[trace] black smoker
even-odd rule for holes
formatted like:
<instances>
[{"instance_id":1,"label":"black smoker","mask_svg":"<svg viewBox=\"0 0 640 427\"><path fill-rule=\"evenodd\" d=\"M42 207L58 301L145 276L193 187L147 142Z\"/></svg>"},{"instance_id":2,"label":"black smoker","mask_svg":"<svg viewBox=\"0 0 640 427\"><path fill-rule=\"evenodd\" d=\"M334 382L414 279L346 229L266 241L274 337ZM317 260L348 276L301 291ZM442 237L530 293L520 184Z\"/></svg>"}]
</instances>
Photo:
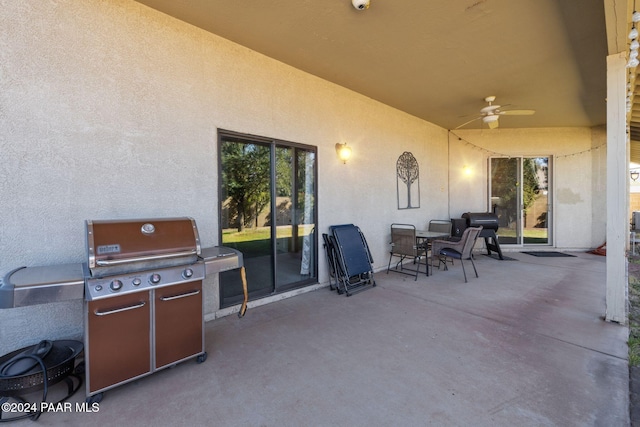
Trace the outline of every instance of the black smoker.
<instances>
[{"instance_id":1,"label":"black smoker","mask_svg":"<svg viewBox=\"0 0 640 427\"><path fill-rule=\"evenodd\" d=\"M476 213L467 212L463 214L461 218L466 219L466 227L475 227L482 226L483 228L479 235L485 239L485 245L489 256L492 250L498 254L500 260L504 260L499 244L496 232L499 226L498 217L496 214L488 212Z\"/></svg>"}]
</instances>

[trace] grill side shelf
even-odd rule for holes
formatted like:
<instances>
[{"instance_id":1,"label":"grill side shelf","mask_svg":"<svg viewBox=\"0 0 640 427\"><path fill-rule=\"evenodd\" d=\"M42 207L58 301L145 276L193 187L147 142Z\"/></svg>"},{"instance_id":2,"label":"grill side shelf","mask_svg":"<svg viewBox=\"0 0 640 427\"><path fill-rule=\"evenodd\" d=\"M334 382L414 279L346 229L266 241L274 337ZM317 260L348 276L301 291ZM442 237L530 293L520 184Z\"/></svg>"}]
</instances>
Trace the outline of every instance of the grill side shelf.
<instances>
[{"instance_id":1,"label":"grill side shelf","mask_svg":"<svg viewBox=\"0 0 640 427\"><path fill-rule=\"evenodd\" d=\"M22 267L13 270L6 274L0 282L0 308L11 308L35 305L70 300L82 300L84 296L84 273L82 264L62 264L51 266Z\"/></svg>"},{"instance_id":2,"label":"grill side shelf","mask_svg":"<svg viewBox=\"0 0 640 427\"><path fill-rule=\"evenodd\" d=\"M230 270L238 269L244 266L243 261L243 254L235 249L222 246L203 248L199 257L204 261L206 269L206 274L212 274Z\"/></svg>"}]
</instances>

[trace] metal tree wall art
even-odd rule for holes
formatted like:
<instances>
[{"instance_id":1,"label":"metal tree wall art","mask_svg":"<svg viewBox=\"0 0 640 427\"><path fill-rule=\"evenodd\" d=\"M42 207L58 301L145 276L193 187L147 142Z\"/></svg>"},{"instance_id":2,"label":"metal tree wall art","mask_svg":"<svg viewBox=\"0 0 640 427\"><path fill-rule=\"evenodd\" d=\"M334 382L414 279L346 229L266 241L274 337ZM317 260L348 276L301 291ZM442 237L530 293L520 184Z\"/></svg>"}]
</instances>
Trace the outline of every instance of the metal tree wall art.
<instances>
[{"instance_id":1,"label":"metal tree wall art","mask_svg":"<svg viewBox=\"0 0 640 427\"><path fill-rule=\"evenodd\" d=\"M398 204L398 209L403 209L420 208L419 176L419 166L417 161L411 152L404 152L398 159L396 163Z\"/></svg>"}]
</instances>

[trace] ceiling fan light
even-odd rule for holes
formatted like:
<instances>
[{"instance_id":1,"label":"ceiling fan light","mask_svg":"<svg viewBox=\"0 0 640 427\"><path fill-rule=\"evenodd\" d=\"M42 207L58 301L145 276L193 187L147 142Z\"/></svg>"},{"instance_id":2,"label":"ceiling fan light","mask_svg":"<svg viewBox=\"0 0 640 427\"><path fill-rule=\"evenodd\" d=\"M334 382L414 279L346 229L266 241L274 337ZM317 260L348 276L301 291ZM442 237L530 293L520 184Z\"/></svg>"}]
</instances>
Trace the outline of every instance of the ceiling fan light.
<instances>
[{"instance_id":1,"label":"ceiling fan light","mask_svg":"<svg viewBox=\"0 0 640 427\"><path fill-rule=\"evenodd\" d=\"M483 123L487 124L489 123L498 121L499 117L498 115L487 115L482 118L483 122Z\"/></svg>"}]
</instances>

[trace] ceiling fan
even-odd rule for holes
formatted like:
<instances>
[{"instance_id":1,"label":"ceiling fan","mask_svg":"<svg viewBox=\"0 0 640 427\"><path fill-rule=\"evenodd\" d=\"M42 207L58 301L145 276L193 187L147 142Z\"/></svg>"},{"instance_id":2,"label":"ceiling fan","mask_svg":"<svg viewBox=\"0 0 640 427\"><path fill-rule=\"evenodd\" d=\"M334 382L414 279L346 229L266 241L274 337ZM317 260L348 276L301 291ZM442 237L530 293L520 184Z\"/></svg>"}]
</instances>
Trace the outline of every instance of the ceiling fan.
<instances>
[{"instance_id":1,"label":"ceiling fan","mask_svg":"<svg viewBox=\"0 0 640 427\"><path fill-rule=\"evenodd\" d=\"M483 123L487 124L490 129L494 129L498 127L499 123L498 120L501 115L531 115L535 114L535 110L526 109L516 110L502 110L500 105L492 104L495 100L496 96L489 96L484 98L484 101L489 104L480 110L480 115L471 120L464 123L455 128L456 129L462 128L464 126L477 120L482 119Z\"/></svg>"}]
</instances>

